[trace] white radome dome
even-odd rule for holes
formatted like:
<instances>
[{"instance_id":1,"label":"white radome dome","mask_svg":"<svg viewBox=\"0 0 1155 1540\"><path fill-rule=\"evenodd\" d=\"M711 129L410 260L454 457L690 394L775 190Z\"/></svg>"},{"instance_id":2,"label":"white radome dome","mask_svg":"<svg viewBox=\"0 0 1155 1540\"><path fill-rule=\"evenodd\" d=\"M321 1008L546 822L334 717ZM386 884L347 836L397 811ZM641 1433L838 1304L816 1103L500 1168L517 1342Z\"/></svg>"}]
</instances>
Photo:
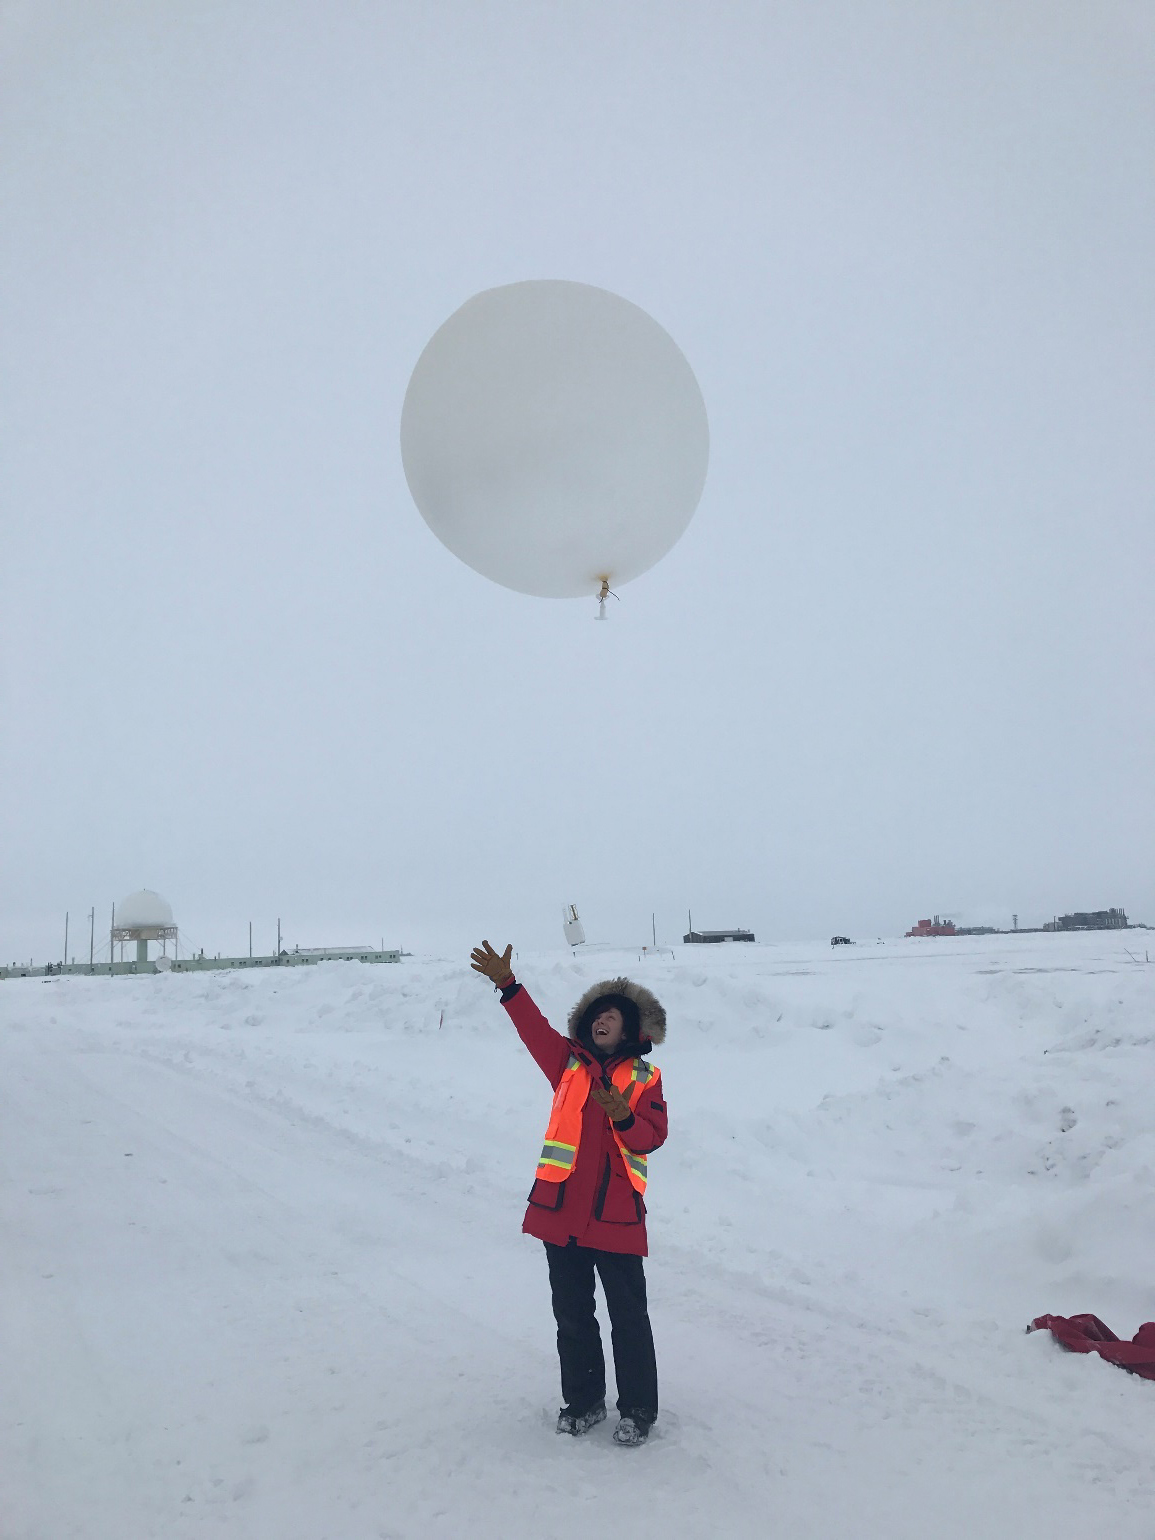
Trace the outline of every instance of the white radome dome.
<instances>
[{"instance_id":1,"label":"white radome dome","mask_svg":"<svg viewBox=\"0 0 1155 1540\"><path fill-rule=\"evenodd\" d=\"M141 890L129 895L116 906L115 925L121 929L143 929L169 927L173 925L173 913L170 905L162 896L151 890Z\"/></svg>"}]
</instances>

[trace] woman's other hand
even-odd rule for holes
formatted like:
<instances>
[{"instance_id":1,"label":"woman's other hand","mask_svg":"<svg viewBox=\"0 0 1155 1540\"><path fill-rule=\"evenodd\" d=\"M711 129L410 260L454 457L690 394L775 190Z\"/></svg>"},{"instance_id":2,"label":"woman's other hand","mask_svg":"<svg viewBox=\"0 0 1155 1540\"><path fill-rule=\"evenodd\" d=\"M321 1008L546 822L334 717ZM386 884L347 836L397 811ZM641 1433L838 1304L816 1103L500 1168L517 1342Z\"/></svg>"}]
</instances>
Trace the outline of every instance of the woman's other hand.
<instances>
[{"instance_id":1,"label":"woman's other hand","mask_svg":"<svg viewBox=\"0 0 1155 1540\"><path fill-rule=\"evenodd\" d=\"M594 1084L590 1090L590 1096L614 1123L624 1122L631 1117L631 1109L628 1101L615 1086L604 1087Z\"/></svg>"}]
</instances>

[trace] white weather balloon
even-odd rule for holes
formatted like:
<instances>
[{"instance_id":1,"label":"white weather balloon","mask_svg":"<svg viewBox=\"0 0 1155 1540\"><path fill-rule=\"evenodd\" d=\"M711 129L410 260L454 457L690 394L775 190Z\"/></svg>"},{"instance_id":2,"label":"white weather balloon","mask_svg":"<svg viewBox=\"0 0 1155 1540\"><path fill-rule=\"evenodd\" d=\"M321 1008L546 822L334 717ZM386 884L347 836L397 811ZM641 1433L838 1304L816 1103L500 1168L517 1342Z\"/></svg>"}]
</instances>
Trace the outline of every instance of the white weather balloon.
<instances>
[{"instance_id":1,"label":"white weather balloon","mask_svg":"<svg viewBox=\"0 0 1155 1540\"><path fill-rule=\"evenodd\" d=\"M400 421L405 474L418 509L438 539L475 571L514 590L547 598L596 594L604 581L612 588L638 576L665 555L685 530L699 502L707 470L709 435L704 403L691 367L668 333L640 308L607 290L569 281L526 281L481 292L456 311L433 336L414 367Z\"/></svg>"}]
</instances>

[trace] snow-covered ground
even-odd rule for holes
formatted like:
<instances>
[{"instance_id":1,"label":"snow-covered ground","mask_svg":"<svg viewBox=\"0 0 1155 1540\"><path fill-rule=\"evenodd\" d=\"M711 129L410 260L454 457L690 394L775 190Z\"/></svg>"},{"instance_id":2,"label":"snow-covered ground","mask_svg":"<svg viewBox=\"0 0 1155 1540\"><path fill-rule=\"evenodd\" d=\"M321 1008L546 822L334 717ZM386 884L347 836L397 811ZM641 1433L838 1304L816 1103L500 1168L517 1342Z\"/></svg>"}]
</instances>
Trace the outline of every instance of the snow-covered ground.
<instances>
[{"instance_id":1,"label":"snow-covered ground","mask_svg":"<svg viewBox=\"0 0 1155 1540\"><path fill-rule=\"evenodd\" d=\"M608 1423L582 1442L555 1437L556 1367L544 1256L519 1230L550 1093L487 986L456 959L235 974L11 981L0 986L2 1105L2 1540L153 1540L217 1535L269 1540L767 1536L793 1540L1140 1540L1155 1534L1155 1386L1023 1331L1032 1315L1092 1310L1125 1336L1155 1313L1155 963L1144 963L1145 933L683 949L674 956L521 954L517 972L556 1024L589 981L626 970L660 994L672 1023L660 1062L670 1107L670 1142L651 1162L649 1280L664 1407L651 1444L637 1452L613 1447Z\"/></svg>"}]
</instances>

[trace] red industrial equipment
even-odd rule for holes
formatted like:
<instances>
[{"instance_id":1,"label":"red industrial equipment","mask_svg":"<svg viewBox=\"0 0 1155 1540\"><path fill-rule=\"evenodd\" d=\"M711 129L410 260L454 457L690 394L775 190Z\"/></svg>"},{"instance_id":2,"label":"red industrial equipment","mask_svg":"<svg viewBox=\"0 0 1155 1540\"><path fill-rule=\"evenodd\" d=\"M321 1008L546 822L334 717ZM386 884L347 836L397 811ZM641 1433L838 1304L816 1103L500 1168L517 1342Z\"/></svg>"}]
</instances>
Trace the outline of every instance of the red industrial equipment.
<instances>
[{"instance_id":1,"label":"red industrial equipment","mask_svg":"<svg viewBox=\"0 0 1155 1540\"><path fill-rule=\"evenodd\" d=\"M957 934L955 924L950 921L942 921L937 915L932 919L920 919L911 930L906 933L907 937L952 936Z\"/></svg>"}]
</instances>

